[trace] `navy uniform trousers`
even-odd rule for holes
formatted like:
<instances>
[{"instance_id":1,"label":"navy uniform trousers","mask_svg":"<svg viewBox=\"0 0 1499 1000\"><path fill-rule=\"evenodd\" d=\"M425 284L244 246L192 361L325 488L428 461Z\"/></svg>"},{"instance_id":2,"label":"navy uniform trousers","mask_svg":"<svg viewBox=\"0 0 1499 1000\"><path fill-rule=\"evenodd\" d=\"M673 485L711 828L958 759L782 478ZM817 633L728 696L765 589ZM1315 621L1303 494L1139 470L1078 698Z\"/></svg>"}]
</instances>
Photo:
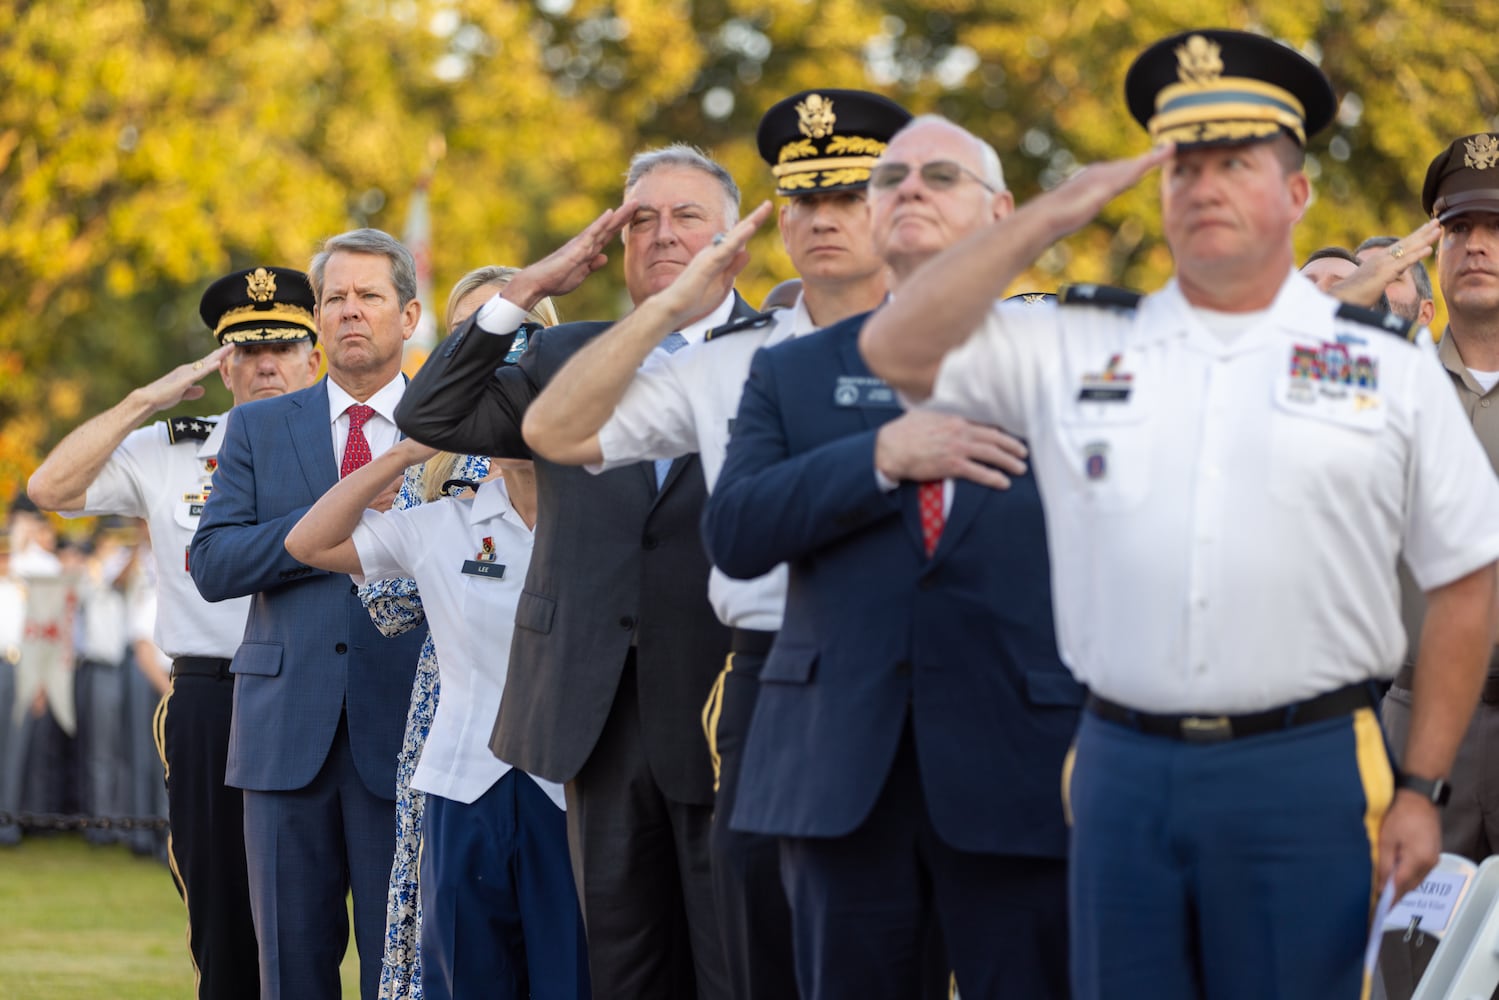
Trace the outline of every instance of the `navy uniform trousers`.
<instances>
[{"instance_id":1,"label":"navy uniform trousers","mask_svg":"<svg viewBox=\"0 0 1499 1000\"><path fill-rule=\"evenodd\" d=\"M460 1000L471 997L518 1000L588 1000L590 993L586 938L568 851L565 814L535 782L521 770L511 769L473 803L462 803L433 794L426 797L420 879L423 908L421 939L423 996L428 1000Z\"/></svg>"},{"instance_id":2,"label":"navy uniform trousers","mask_svg":"<svg viewBox=\"0 0 1499 1000\"><path fill-rule=\"evenodd\" d=\"M1259 735L1213 743L1195 743L1149 734L1085 711L1078 733L1069 791L1074 820L1070 885L1072 978L1076 1000L1151 998L1155 1000L1356 1000L1364 994L1363 955L1376 894L1373 878L1379 828L1393 796L1393 770L1373 708L1360 708L1348 715Z\"/></svg>"},{"instance_id":3,"label":"navy uniform trousers","mask_svg":"<svg viewBox=\"0 0 1499 1000\"><path fill-rule=\"evenodd\" d=\"M781 838L732 830L729 822L737 797L743 745L749 729L760 684L759 677L775 634L735 629L732 651L717 689L704 710L704 724L718 768L718 783L710 842L715 898L735 1000L779 1000L797 997L791 914L781 876ZM939 923L931 921L918 963L921 1000L945 1000L950 994L951 973Z\"/></svg>"}]
</instances>

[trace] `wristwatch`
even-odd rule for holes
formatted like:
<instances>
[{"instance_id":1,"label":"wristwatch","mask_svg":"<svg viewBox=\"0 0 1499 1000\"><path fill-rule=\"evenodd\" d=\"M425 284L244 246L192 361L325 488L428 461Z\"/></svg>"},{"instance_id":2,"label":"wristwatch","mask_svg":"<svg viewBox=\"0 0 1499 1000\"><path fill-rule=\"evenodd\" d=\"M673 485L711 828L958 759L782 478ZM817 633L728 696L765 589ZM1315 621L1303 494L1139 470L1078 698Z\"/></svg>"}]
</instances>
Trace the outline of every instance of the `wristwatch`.
<instances>
[{"instance_id":1,"label":"wristwatch","mask_svg":"<svg viewBox=\"0 0 1499 1000\"><path fill-rule=\"evenodd\" d=\"M1396 788L1410 790L1427 799L1439 808L1448 804L1451 794L1451 785L1445 778L1428 779L1401 772L1396 779Z\"/></svg>"}]
</instances>

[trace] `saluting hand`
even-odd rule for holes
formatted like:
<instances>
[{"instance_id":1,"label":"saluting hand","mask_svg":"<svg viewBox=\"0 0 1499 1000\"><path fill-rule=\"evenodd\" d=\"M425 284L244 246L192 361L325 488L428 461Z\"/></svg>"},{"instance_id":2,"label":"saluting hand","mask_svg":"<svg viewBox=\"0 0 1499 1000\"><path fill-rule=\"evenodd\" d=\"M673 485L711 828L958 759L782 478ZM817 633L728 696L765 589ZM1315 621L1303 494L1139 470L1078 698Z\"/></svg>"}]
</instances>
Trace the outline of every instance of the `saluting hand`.
<instances>
[{"instance_id":1,"label":"saluting hand","mask_svg":"<svg viewBox=\"0 0 1499 1000\"><path fill-rule=\"evenodd\" d=\"M218 369L219 362L233 349L233 345L223 345L199 360L180 365L152 382L136 390L136 394L145 400L154 412L169 409L183 402L201 398L206 390L198 383L205 377Z\"/></svg>"},{"instance_id":2,"label":"saluting hand","mask_svg":"<svg viewBox=\"0 0 1499 1000\"><path fill-rule=\"evenodd\" d=\"M1352 274L1331 286L1328 293L1343 302L1370 308L1377 306L1387 287L1418 262L1430 256L1442 232L1440 223L1433 218L1410 234L1388 246L1365 251L1367 257Z\"/></svg>"},{"instance_id":3,"label":"saluting hand","mask_svg":"<svg viewBox=\"0 0 1499 1000\"><path fill-rule=\"evenodd\" d=\"M703 315L725 299L739 274L749 261L747 242L768 217L771 211L771 202L767 199L727 232L717 234L709 245L702 248L670 285L655 296L670 314L672 327L681 326Z\"/></svg>"},{"instance_id":4,"label":"saluting hand","mask_svg":"<svg viewBox=\"0 0 1499 1000\"><path fill-rule=\"evenodd\" d=\"M1138 156L1093 164L1084 168L1057 187L1024 206L1016 212L1045 211L1051 221L1054 238L1058 239L1090 223L1109 202L1136 184L1153 169L1170 161L1175 153L1175 145L1167 143Z\"/></svg>"},{"instance_id":5,"label":"saluting hand","mask_svg":"<svg viewBox=\"0 0 1499 1000\"><path fill-rule=\"evenodd\" d=\"M565 295L575 289L591 274L606 265L608 258L602 251L622 230L635 213L637 202L628 200L617 208L605 211L586 228L550 255L528 266L515 276L502 293L503 297L528 310L544 297Z\"/></svg>"}]
</instances>

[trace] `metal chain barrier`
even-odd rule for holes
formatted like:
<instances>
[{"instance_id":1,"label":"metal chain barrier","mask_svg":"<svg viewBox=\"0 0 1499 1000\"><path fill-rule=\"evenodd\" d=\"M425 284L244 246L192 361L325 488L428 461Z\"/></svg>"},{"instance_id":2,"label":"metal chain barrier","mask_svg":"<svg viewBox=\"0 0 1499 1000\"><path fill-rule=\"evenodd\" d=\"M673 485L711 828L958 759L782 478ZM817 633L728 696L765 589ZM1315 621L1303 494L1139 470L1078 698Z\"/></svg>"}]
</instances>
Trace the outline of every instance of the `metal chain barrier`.
<instances>
[{"instance_id":1,"label":"metal chain barrier","mask_svg":"<svg viewBox=\"0 0 1499 1000\"><path fill-rule=\"evenodd\" d=\"M0 811L0 827L18 825L24 829L48 831L79 831L87 829L148 830L167 830L168 819L160 817L102 817L82 815L23 813L12 814Z\"/></svg>"}]
</instances>

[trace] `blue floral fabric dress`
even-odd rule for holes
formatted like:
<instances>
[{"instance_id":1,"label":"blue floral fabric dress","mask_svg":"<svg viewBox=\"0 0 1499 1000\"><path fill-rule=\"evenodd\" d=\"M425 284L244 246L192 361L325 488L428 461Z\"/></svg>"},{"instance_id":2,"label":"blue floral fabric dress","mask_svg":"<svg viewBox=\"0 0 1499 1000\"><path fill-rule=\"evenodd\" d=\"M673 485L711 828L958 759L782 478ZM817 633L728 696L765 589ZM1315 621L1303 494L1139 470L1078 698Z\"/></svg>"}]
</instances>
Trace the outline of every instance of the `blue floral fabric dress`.
<instances>
[{"instance_id":1,"label":"blue floral fabric dress","mask_svg":"<svg viewBox=\"0 0 1499 1000\"><path fill-rule=\"evenodd\" d=\"M387 922L379 992L379 1000L418 1000L422 997L420 951L421 910L418 874L424 795L410 786L437 704L439 690L437 654L429 631L421 651L413 686L403 742L397 769L395 849L387 900ZM360 596L378 629L387 636L398 635L424 625L425 615L414 580L404 578L374 582L360 588ZM404 509L421 504L423 466L412 466L408 471L392 509ZM452 478L476 481L488 474L488 459L464 456L453 470Z\"/></svg>"}]
</instances>

